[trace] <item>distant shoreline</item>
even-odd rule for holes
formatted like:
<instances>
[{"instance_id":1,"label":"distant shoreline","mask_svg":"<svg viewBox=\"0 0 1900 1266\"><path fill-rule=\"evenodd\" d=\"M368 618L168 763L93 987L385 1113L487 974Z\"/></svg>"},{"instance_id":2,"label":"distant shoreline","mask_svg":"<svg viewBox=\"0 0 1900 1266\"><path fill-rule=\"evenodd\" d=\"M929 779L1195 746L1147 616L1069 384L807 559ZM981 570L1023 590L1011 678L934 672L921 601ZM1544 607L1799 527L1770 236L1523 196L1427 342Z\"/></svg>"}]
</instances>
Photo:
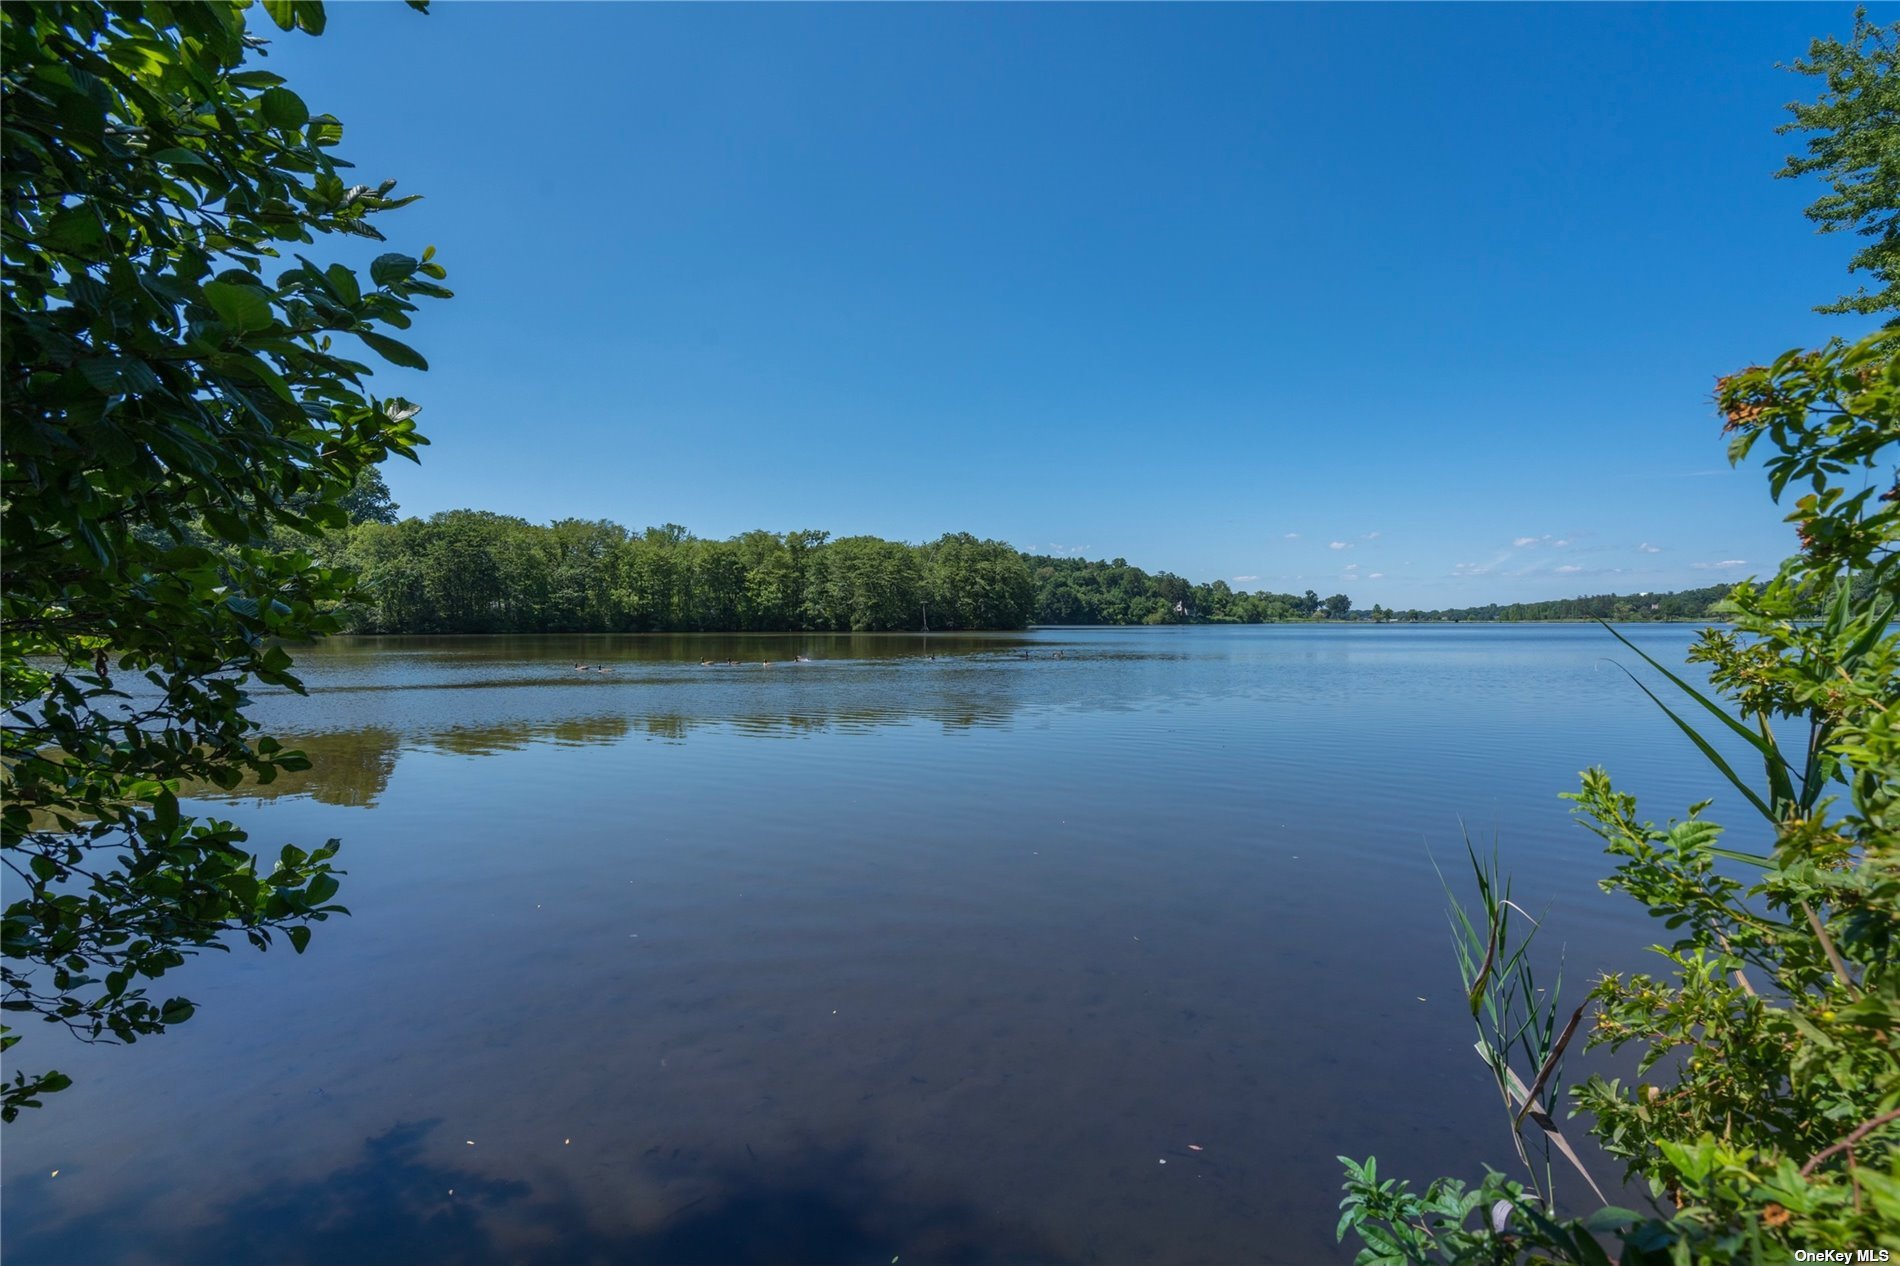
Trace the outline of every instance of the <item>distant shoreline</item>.
<instances>
[{"instance_id":1,"label":"distant shoreline","mask_svg":"<svg viewBox=\"0 0 1900 1266\"><path fill-rule=\"evenodd\" d=\"M662 631L496 631L474 632L344 631L318 640L356 639L451 638L617 639L626 638L759 638L764 639L829 638L944 639L1019 636L1026 634L1118 630L1143 631L1206 629L1238 629L1254 627L1355 628L1395 626L1515 627L1533 625L1609 625L1613 627L1656 625L1726 626L1733 622L1717 618L1676 617L1617 621L1575 617L1507 620L1475 619L1400 620L1330 619L1265 620L1248 622L1202 621L1155 624L1036 624L1018 628L922 630L717 630Z\"/></svg>"}]
</instances>

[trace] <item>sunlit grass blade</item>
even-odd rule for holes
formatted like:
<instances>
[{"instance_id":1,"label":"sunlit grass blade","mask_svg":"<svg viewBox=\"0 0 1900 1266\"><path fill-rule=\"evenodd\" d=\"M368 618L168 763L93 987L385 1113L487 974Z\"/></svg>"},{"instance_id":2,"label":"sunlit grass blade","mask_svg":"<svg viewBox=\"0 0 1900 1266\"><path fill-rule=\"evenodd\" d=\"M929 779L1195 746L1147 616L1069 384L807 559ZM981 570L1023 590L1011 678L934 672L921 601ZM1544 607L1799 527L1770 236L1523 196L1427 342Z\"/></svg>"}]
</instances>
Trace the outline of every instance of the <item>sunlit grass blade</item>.
<instances>
[{"instance_id":1,"label":"sunlit grass blade","mask_svg":"<svg viewBox=\"0 0 1900 1266\"><path fill-rule=\"evenodd\" d=\"M1777 802L1795 803L1796 799L1792 783L1792 768L1770 736L1753 731L1715 702L1673 673L1608 624L1599 620L1601 626L1747 743L1762 756L1772 795ZM1624 669L1697 744L1738 786L1742 785L1727 764L1721 760L1695 730L1669 710L1631 671ZM1749 798L1770 821L1778 821L1776 816L1753 792L1748 792Z\"/></svg>"},{"instance_id":2,"label":"sunlit grass blade","mask_svg":"<svg viewBox=\"0 0 1900 1266\"><path fill-rule=\"evenodd\" d=\"M1658 695L1624 666L1616 665L1670 718L1707 758L1770 823L1779 821L1777 815L1746 782L1740 778L1729 764L1697 730L1686 722L1665 704Z\"/></svg>"}]
</instances>

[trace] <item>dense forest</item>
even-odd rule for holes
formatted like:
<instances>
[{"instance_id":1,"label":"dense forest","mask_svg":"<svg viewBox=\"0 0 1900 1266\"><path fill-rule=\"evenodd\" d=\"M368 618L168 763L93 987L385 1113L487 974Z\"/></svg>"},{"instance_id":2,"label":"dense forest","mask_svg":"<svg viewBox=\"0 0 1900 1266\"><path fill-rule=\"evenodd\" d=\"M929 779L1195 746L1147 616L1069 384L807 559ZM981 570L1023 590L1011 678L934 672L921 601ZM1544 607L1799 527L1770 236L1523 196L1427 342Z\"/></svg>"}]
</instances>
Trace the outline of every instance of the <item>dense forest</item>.
<instances>
[{"instance_id":1,"label":"dense forest","mask_svg":"<svg viewBox=\"0 0 1900 1266\"><path fill-rule=\"evenodd\" d=\"M634 532L610 521L565 519L544 526L492 512L463 509L403 520L374 477L346 505L353 522L324 536L316 547L327 562L348 567L362 578L363 599L346 610L348 628L369 633L905 631L1021 628L1030 625L1249 623L1304 619L1391 620L1695 619L1728 591L1723 585L1671 594L1606 595L1442 611L1355 609L1349 596L1240 591L1221 581L1197 584L1168 572L1149 573L1126 562L1022 554L1005 543L956 532L920 546L862 535L834 538L826 531L749 532L724 540L701 539L673 523Z\"/></svg>"}]
</instances>

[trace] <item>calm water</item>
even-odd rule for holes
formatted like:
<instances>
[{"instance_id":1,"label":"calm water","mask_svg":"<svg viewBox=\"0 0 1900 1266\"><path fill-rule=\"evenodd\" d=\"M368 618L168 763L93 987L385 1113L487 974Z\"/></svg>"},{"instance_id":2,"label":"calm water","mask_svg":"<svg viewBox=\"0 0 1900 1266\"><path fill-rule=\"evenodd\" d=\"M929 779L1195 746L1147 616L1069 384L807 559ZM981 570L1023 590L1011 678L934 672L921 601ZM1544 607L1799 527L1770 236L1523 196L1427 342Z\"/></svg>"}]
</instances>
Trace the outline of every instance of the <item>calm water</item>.
<instances>
[{"instance_id":1,"label":"calm water","mask_svg":"<svg viewBox=\"0 0 1900 1266\"><path fill-rule=\"evenodd\" d=\"M1332 1236L1340 1151L1419 1177L1505 1165L1511 1149L1461 1005L1432 858L1462 868L1461 822L1502 849L1579 995L1593 969L1636 966L1657 930L1634 904L1594 888L1604 860L1556 795L1601 762L1661 820L1721 791L1683 740L1607 659L1635 660L1595 626L1049 630L988 638L894 637L345 639L300 653L313 697L265 696L258 711L317 762L309 773L200 808L247 824L261 849L340 836L350 918L320 926L307 955L234 951L175 973L199 1017L135 1048L78 1048L36 1027L18 1052L79 1082L5 1131L5 1250L9 1263L1348 1262ZM1642 625L1628 632L1665 663L1679 663L1691 630Z\"/></svg>"}]
</instances>

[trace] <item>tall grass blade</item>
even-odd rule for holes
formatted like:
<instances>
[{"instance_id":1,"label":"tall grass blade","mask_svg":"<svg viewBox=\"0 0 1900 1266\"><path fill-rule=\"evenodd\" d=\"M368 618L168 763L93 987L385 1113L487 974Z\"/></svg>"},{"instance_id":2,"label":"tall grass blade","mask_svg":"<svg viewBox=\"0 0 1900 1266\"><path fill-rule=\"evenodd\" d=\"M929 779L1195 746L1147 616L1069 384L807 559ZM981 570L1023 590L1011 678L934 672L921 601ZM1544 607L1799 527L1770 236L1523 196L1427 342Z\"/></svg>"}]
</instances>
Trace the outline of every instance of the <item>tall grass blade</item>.
<instances>
[{"instance_id":1,"label":"tall grass blade","mask_svg":"<svg viewBox=\"0 0 1900 1266\"><path fill-rule=\"evenodd\" d=\"M1697 731L1674 712L1651 689L1624 666L1617 665L1682 731L1704 755L1771 824L1780 821L1775 813L1746 782L1742 780L1724 758ZM1747 736L1748 731L1729 719ZM1750 735L1751 741L1759 742Z\"/></svg>"},{"instance_id":2,"label":"tall grass blade","mask_svg":"<svg viewBox=\"0 0 1900 1266\"><path fill-rule=\"evenodd\" d=\"M1491 930L1482 962L1468 993L1468 1001L1471 1014L1475 1018L1479 1016L1484 998L1485 989L1490 977L1500 929L1500 923L1494 920L1491 925Z\"/></svg>"},{"instance_id":3,"label":"tall grass blade","mask_svg":"<svg viewBox=\"0 0 1900 1266\"><path fill-rule=\"evenodd\" d=\"M1512 1094L1523 1102L1531 1119L1537 1123L1558 1149L1590 1186L1601 1202L1607 1204L1608 1200L1567 1140L1563 1136L1555 1121L1527 1091L1514 1071L1506 1068L1505 1072Z\"/></svg>"},{"instance_id":4,"label":"tall grass blade","mask_svg":"<svg viewBox=\"0 0 1900 1266\"><path fill-rule=\"evenodd\" d=\"M1513 1125L1521 1123L1531 1103L1542 1091L1555 1070L1583 1015L1588 1003L1577 1007L1550 1052L1525 1096L1525 1105L1518 1113Z\"/></svg>"},{"instance_id":5,"label":"tall grass blade","mask_svg":"<svg viewBox=\"0 0 1900 1266\"><path fill-rule=\"evenodd\" d=\"M1796 803L1791 776L1792 768L1771 738L1755 733L1715 702L1673 673L1605 622L1598 620L1599 624L1678 688L1746 742L1762 756L1773 796L1778 801ZM1733 773L1691 727L1670 712L1671 717L1730 778L1740 784ZM1645 692L1668 712L1658 697L1644 685ZM1770 821L1778 821L1776 815L1765 808L1761 810ZM1761 800L1750 791L1750 800L1761 808ZM1625 667L1625 672L1642 687L1641 682Z\"/></svg>"}]
</instances>

